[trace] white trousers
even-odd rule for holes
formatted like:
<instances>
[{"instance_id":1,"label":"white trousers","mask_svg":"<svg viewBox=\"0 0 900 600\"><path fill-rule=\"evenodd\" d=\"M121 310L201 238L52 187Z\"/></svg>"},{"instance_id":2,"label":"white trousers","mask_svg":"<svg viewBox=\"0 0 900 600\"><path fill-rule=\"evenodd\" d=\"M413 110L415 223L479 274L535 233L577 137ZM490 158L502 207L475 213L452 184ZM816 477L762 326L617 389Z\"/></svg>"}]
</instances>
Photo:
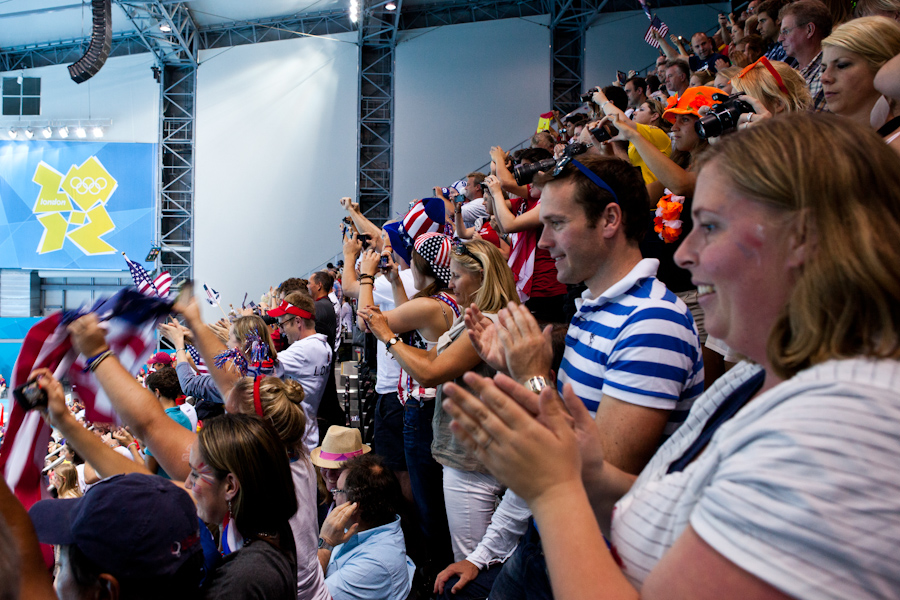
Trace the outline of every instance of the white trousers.
<instances>
[{"instance_id":1,"label":"white trousers","mask_svg":"<svg viewBox=\"0 0 900 600\"><path fill-rule=\"evenodd\" d=\"M443 489L454 561L461 561L474 551L485 535L493 514L505 489L493 476L476 472L467 472L443 466Z\"/></svg>"}]
</instances>

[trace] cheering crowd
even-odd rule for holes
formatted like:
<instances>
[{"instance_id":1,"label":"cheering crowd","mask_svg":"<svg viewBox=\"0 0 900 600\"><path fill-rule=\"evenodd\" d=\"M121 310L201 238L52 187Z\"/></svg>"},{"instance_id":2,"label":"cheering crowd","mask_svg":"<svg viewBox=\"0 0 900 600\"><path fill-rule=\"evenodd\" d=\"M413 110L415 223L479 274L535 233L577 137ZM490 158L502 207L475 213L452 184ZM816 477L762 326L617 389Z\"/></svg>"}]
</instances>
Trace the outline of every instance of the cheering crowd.
<instances>
[{"instance_id":1,"label":"cheering crowd","mask_svg":"<svg viewBox=\"0 0 900 600\"><path fill-rule=\"evenodd\" d=\"M40 500L26 511L5 484L0 494L0 598L37 598L66 598L270 598L285 599L528 598L886 598L900 595L894 551L900 544L900 361L900 194L893 185L900 163L900 5L894 0L859 0L852 14L834 0L753 0L740 15L720 15L716 33L667 38L651 30L662 53L655 72L587 90L584 109L547 119L528 148L512 153L490 147L490 173L475 172L413 204L404 216L380 228L344 197L343 264L273 286L263 303L209 325L189 292L168 303L158 330L175 351L155 355L143 381L124 367L96 313L66 325L73 347L115 411L122 427L86 422L77 391L68 405L63 385L46 367L30 373L44 395L43 415L55 432L45 472L56 499ZM365 440L341 409L334 366L350 356L350 331L369 338L362 360L375 375L374 438Z\"/></svg>"}]
</instances>

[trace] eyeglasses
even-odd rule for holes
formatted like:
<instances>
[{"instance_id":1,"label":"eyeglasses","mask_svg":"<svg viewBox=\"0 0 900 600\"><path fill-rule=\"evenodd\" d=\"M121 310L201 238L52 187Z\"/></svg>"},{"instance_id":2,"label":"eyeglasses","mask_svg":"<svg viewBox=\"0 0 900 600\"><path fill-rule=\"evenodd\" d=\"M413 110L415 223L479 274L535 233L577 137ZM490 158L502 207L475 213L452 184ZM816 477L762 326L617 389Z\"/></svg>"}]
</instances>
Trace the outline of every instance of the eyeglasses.
<instances>
[{"instance_id":1,"label":"eyeglasses","mask_svg":"<svg viewBox=\"0 0 900 600\"><path fill-rule=\"evenodd\" d=\"M332 495L335 496L338 494L342 494L349 495L349 490L347 490L336 488L334 488L329 490Z\"/></svg>"},{"instance_id":2,"label":"eyeglasses","mask_svg":"<svg viewBox=\"0 0 900 600\"><path fill-rule=\"evenodd\" d=\"M278 325L283 328L289 324L297 318L298 317L294 316L286 320L278 322Z\"/></svg>"},{"instance_id":3,"label":"eyeglasses","mask_svg":"<svg viewBox=\"0 0 900 600\"><path fill-rule=\"evenodd\" d=\"M453 247L453 253L457 256L468 256L475 260L483 270L484 269L484 265L480 258L473 253L468 248L464 243L460 242L456 242Z\"/></svg>"},{"instance_id":4,"label":"eyeglasses","mask_svg":"<svg viewBox=\"0 0 900 600\"><path fill-rule=\"evenodd\" d=\"M796 28L800 26L796 26L792 27L783 29L779 32L779 38L783 38L788 36L793 30L798 29Z\"/></svg>"}]
</instances>

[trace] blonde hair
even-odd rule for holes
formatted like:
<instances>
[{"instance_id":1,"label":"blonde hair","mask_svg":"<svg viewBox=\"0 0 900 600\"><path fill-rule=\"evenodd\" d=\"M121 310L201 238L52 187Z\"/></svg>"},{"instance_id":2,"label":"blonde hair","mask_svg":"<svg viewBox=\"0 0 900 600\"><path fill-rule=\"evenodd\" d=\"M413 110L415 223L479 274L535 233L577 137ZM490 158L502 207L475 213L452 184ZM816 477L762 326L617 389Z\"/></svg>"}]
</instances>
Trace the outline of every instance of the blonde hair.
<instances>
[{"instance_id":1,"label":"blonde hair","mask_svg":"<svg viewBox=\"0 0 900 600\"><path fill-rule=\"evenodd\" d=\"M289 451L305 454L303 440L306 430L307 418L301 403L305 397L305 392L299 383L290 379L283 380L273 376L261 377L259 388L260 403L263 411L263 417L271 422L281 440ZM236 382L233 393L242 414L255 414L254 389L254 377L243 377Z\"/></svg>"},{"instance_id":2,"label":"blonde hair","mask_svg":"<svg viewBox=\"0 0 900 600\"><path fill-rule=\"evenodd\" d=\"M900 238L900 192L894 180L900 169L900 158L870 129L830 114L803 114L780 116L723 139L701 163L714 164L738 194L803 218L809 252L789 299L769 337L767 355L777 375L787 379L802 370L827 360L854 357L900 358L900 250L895 241Z\"/></svg>"},{"instance_id":3,"label":"blonde hair","mask_svg":"<svg viewBox=\"0 0 900 600\"><path fill-rule=\"evenodd\" d=\"M900 53L900 26L897 22L882 16L859 17L835 28L829 36L822 41L822 47L836 47L860 55L866 62L870 70L874 74L889 60Z\"/></svg>"},{"instance_id":4,"label":"blonde hair","mask_svg":"<svg viewBox=\"0 0 900 600\"><path fill-rule=\"evenodd\" d=\"M82 496L80 488L78 484L78 476L76 468L72 463L66 462L62 462L54 468L55 475L61 480L61 484L57 489L58 497L62 499L69 498L76 498Z\"/></svg>"},{"instance_id":5,"label":"blonde hair","mask_svg":"<svg viewBox=\"0 0 900 600\"><path fill-rule=\"evenodd\" d=\"M771 61L771 65L779 74L787 90L787 94L780 88L777 81L770 71L760 62L741 76L732 77L731 82L734 92L743 92L761 101L767 110L775 114L780 112L793 113L805 111L811 103L811 99L805 79L799 72L781 61Z\"/></svg>"},{"instance_id":6,"label":"blonde hair","mask_svg":"<svg viewBox=\"0 0 900 600\"><path fill-rule=\"evenodd\" d=\"M704 86L708 84L713 81L715 76L713 74L710 70L706 69L701 71L695 71L691 73L691 78L697 78L697 84L692 83L690 87Z\"/></svg>"},{"instance_id":7,"label":"blonde hair","mask_svg":"<svg viewBox=\"0 0 900 600\"><path fill-rule=\"evenodd\" d=\"M857 0L855 11L856 16L860 17L869 16L875 16L881 13L886 13L896 15L900 14L900 0Z\"/></svg>"},{"instance_id":8,"label":"blonde hair","mask_svg":"<svg viewBox=\"0 0 900 600\"><path fill-rule=\"evenodd\" d=\"M269 357L274 361L277 357L277 352L268 327L261 317L254 315L240 317L234 321L232 330L239 347L249 360L250 350L250 345L249 336L251 332L255 331L268 349Z\"/></svg>"},{"instance_id":9,"label":"blonde hair","mask_svg":"<svg viewBox=\"0 0 900 600\"><path fill-rule=\"evenodd\" d=\"M481 311L487 313L495 313L507 306L510 301L519 303L518 295L512 273L506 261L498 249L492 243L482 240L474 240L465 244L468 251L478 258L478 260L466 254L461 255L454 253L451 258L468 272L482 274L482 283L476 294L474 302Z\"/></svg>"}]
</instances>

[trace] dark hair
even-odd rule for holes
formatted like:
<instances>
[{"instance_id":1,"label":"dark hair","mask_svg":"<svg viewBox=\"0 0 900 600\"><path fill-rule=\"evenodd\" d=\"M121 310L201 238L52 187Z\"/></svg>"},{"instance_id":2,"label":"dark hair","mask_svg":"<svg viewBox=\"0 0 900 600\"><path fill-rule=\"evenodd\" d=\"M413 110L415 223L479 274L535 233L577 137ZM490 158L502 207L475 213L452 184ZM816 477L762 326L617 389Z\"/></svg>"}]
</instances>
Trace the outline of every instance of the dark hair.
<instances>
[{"instance_id":1,"label":"dark hair","mask_svg":"<svg viewBox=\"0 0 900 600\"><path fill-rule=\"evenodd\" d=\"M281 283L276 292L286 295L290 294L291 292L300 291L308 294L307 280L300 278L289 278Z\"/></svg>"},{"instance_id":2,"label":"dark hair","mask_svg":"<svg viewBox=\"0 0 900 600\"><path fill-rule=\"evenodd\" d=\"M654 74L650 74L646 77L645 84L646 84L645 91L648 96L650 91L654 91L659 89L661 83L658 77Z\"/></svg>"},{"instance_id":3,"label":"dark hair","mask_svg":"<svg viewBox=\"0 0 900 600\"><path fill-rule=\"evenodd\" d=\"M360 520L370 527L375 527L393 522L400 508L401 502L401 492L399 483L392 470L387 467L383 459L372 452L352 459L345 463L346 478L344 483L349 501L358 503L358 515Z\"/></svg>"},{"instance_id":4,"label":"dark hair","mask_svg":"<svg viewBox=\"0 0 900 600\"><path fill-rule=\"evenodd\" d=\"M638 76L634 76L626 80L625 84L631 82L636 90L640 88L645 90L645 94L647 89L647 81L642 77Z\"/></svg>"},{"instance_id":5,"label":"dark hair","mask_svg":"<svg viewBox=\"0 0 900 600\"><path fill-rule=\"evenodd\" d=\"M590 120L587 115L583 113L575 113L565 118L564 121L570 125L575 126L586 123Z\"/></svg>"},{"instance_id":6,"label":"dark hair","mask_svg":"<svg viewBox=\"0 0 900 600\"><path fill-rule=\"evenodd\" d=\"M145 383L147 388L151 391L158 390L161 396L168 399L173 400L182 395L182 391L176 370L173 368L164 368L148 374Z\"/></svg>"},{"instance_id":7,"label":"dark hair","mask_svg":"<svg viewBox=\"0 0 900 600\"><path fill-rule=\"evenodd\" d=\"M758 5L756 9L756 13L758 16L761 12L765 12L774 21L778 21L780 12L783 7L789 3L789 0L762 0Z\"/></svg>"},{"instance_id":8,"label":"dark hair","mask_svg":"<svg viewBox=\"0 0 900 600\"><path fill-rule=\"evenodd\" d=\"M255 415L227 413L204 422L198 436L201 454L220 482L231 472L241 485L232 501L232 509L240 534L248 540L263 534L279 533L291 537L288 521L296 512L298 507L287 452L272 424Z\"/></svg>"},{"instance_id":9,"label":"dark hair","mask_svg":"<svg viewBox=\"0 0 900 600\"><path fill-rule=\"evenodd\" d=\"M552 158L552 153L544 148L540 147L534 147L530 148L526 148L516 151L515 156L515 161L520 162L523 160L528 160L533 163L549 158Z\"/></svg>"},{"instance_id":10,"label":"dark hair","mask_svg":"<svg viewBox=\"0 0 900 600\"><path fill-rule=\"evenodd\" d=\"M328 293L332 290L334 282L334 277L329 272L325 271L317 271L310 277L315 279L316 283L322 286L324 292Z\"/></svg>"},{"instance_id":11,"label":"dark hair","mask_svg":"<svg viewBox=\"0 0 900 600\"><path fill-rule=\"evenodd\" d=\"M585 167L597 175L615 191L623 217L623 230L627 239L639 243L649 226L650 210L650 199L640 169L629 162L618 158L589 155L580 155L576 158ZM535 183L543 186L572 179L575 183L573 200L583 208L590 227L595 227L607 205L614 201L613 196L586 177L575 165L568 164L559 176L555 177L549 174L539 173L535 178Z\"/></svg>"},{"instance_id":12,"label":"dark hair","mask_svg":"<svg viewBox=\"0 0 900 600\"><path fill-rule=\"evenodd\" d=\"M610 85L603 88L602 90L607 99L613 103L619 110L624 111L628 108L628 98L626 93L622 87Z\"/></svg>"},{"instance_id":13,"label":"dark hair","mask_svg":"<svg viewBox=\"0 0 900 600\"><path fill-rule=\"evenodd\" d=\"M141 578L122 578L114 573L109 573L116 578L120 588L120 597L124 600L151 600L162 597L171 598L175 600L189 600L197 597L200 586L205 576L204 553L198 552L189 559L172 576L163 576L156 574L149 574ZM105 572L92 561L75 545L60 546L60 554L65 553L72 578L82 597L101 586L100 576Z\"/></svg>"},{"instance_id":14,"label":"dark hair","mask_svg":"<svg viewBox=\"0 0 900 600\"><path fill-rule=\"evenodd\" d=\"M411 262L419 272L428 277L431 277L434 281L416 294L413 298L430 297L448 289L448 283L439 277L435 272L431 264L412 247L410 251Z\"/></svg>"},{"instance_id":15,"label":"dark hair","mask_svg":"<svg viewBox=\"0 0 900 600\"><path fill-rule=\"evenodd\" d=\"M756 50L756 53L762 55L765 50L765 45L762 37L756 34L752 34L744 37L740 42L745 44L746 52L749 60L750 52L751 47Z\"/></svg>"}]
</instances>

